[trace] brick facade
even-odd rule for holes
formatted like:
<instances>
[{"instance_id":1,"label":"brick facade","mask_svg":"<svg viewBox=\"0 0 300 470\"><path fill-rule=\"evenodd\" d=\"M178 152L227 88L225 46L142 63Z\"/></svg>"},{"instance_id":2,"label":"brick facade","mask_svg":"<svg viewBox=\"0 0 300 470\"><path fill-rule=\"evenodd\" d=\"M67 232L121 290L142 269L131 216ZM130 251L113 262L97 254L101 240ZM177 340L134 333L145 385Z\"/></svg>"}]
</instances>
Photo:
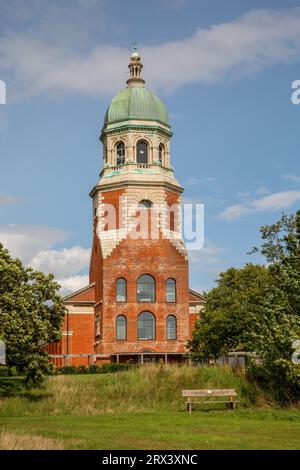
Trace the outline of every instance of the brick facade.
<instances>
[{"instance_id":1,"label":"brick facade","mask_svg":"<svg viewBox=\"0 0 300 470\"><path fill-rule=\"evenodd\" d=\"M109 122L110 112L106 115L100 139L103 145L103 156L104 164L99 180L90 193L93 203L93 241L91 255L89 286L65 298L65 304L68 311L63 326L63 339L58 345L49 345L49 350L58 364L65 363L68 354L68 363L76 365L91 361L101 363L111 361L155 359L161 357L167 361L183 359L186 350L185 346L204 304L204 297L189 289L188 268L188 257L182 236L181 196L183 189L175 178L170 162L170 139L172 135L162 103L157 109L157 120L153 106L159 98L151 98L150 102L135 102L133 106L135 117L124 115L125 104L111 112L112 116L123 114L122 121ZM137 281L141 275L151 276L155 283L155 298L148 302L143 299L139 302L137 296ZM144 80L134 75L140 63L136 54L131 57L130 69L133 75L127 83L129 87L143 86ZM140 314L144 312L150 312L150 327L154 333L139 333ZM126 280L126 301L117 302L116 285L119 278ZM169 278L176 282L176 299L168 302L166 296L166 283ZM119 315L126 324L126 337L117 340L116 320ZM172 334L167 333L167 319L171 314L173 323ZM124 148L121 163L117 148L120 142ZM143 141L142 164L138 156L139 144ZM149 91L131 96L141 96L144 101L149 95ZM143 119L143 113L152 117Z\"/></svg>"}]
</instances>

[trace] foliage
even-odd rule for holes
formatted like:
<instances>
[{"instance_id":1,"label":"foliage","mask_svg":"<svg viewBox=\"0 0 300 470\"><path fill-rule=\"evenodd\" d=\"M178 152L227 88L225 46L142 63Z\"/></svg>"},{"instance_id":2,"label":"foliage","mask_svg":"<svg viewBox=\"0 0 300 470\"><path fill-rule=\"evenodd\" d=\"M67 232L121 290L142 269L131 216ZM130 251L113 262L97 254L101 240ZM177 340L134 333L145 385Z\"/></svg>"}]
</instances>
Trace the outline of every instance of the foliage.
<instances>
[{"instance_id":1,"label":"foliage","mask_svg":"<svg viewBox=\"0 0 300 470\"><path fill-rule=\"evenodd\" d=\"M8 377L0 377L0 396L8 396L15 393L19 392L23 390L25 385L24 380L24 378L7 376Z\"/></svg>"},{"instance_id":2,"label":"foliage","mask_svg":"<svg viewBox=\"0 0 300 470\"><path fill-rule=\"evenodd\" d=\"M61 336L60 328L65 312L62 300L58 293L59 285L55 282L53 274L47 275L23 266L20 260L12 258L0 243L0 338L5 341L7 365L16 367L18 373L26 375L27 382L40 382L44 374L48 374L51 369L47 354L44 350L45 345L51 342L59 340Z\"/></svg>"},{"instance_id":3,"label":"foliage","mask_svg":"<svg viewBox=\"0 0 300 470\"><path fill-rule=\"evenodd\" d=\"M213 289L207 294L206 301L206 305L200 320L197 323L191 340L187 343L193 360L198 360L202 358L216 358L233 350L243 350L254 351L253 334L256 330L257 324L260 320L266 293L270 281L268 269L259 265L248 264L242 269L231 268L225 272L220 274L217 287Z\"/></svg>"},{"instance_id":4,"label":"foliage","mask_svg":"<svg viewBox=\"0 0 300 470\"><path fill-rule=\"evenodd\" d=\"M65 366L56 369L56 373L65 375L82 374L100 374L111 373L129 370L131 368L135 366L133 365L124 363L114 363L110 364L104 364L101 366L94 364L87 366L82 365L77 367L75 366Z\"/></svg>"},{"instance_id":5,"label":"foliage","mask_svg":"<svg viewBox=\"0 0 300 470\"><path fill-rule=\"evenodd\" d=\"M18 375L16 368L12 366L13 367L4 366L0 366L0 377L13 377Z\"/></svg>"},{"instance_id":6,"label":"foliage","mask_svg":"<svg viewBox=\"0 0 300 470\"><path fill-rule=\"evenodd\" d=\"M260 363L250 362L247 368L247 377L249 381L254 381L262 388L268 392L270 396L273 396L274 400L281 405L292 404L299 401L300 377L300 369L299 364L295 364L289 359L279 358L272 360L267 357Z\"/></svg>"},{"instance_id":7,"label":"foliage","mask_svg":"<svg viewBox=\"0 0 300 470\"><path fill-rule=\"evenodd\" d=\"M288 254L287 243L286 237L295 236L297 232L297 218L300 214L285 214L283 213L279 221L270 225L265 225L260 228L261 238L263 242L260 248L256 247L253 247L249 254L260 252L266 259L268 263L274 263L284 259Z\"/></svg>"},{"instance_id":8,"label":"foliage","mask_svg":"<svg viewBox=\"0 0 300 470\"><path fill-rule=\"evenodd\" d=\"M300 338L300 210L294 215L283 215L277 223L261 228L263 242L260 249L267 261L267 266L247 264L241 269L231 268L220 275L217 286L207 296L207 302L201 319L197 323L192 340L187 344L193 361L205 358L215 358L231 350L242 349L254 353L260 358L250 365L249 374L268 389L273 389L280 404L300 400L300 366L291 362L293 350L292 345L293 341Z\"/></svg>"}]
</instances>

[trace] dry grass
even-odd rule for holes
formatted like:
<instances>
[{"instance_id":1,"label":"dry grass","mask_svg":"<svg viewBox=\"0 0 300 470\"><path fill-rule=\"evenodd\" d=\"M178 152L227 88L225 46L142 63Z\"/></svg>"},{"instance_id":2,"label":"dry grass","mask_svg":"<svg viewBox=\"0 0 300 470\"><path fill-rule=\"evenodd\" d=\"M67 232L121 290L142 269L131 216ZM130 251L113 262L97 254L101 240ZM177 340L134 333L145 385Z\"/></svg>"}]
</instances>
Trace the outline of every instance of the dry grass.
<instances>
[{"instance_id":1,"label":"dry grass","mask_svg":"<svg viewBox=\"0 0 300 470\"><path fill-rule=\"evenodd\" d=\"M61 440L48 438L27 434L14 433L3 430L0 433L0 450L63 450L63 444Z\"/></svg>"},{"instance_id":2,"label":"dry grass","mask_svg":"<svg viewBox=\"0 0 300 470\"><path fill-rule=\"evenodd\" d=\"M166 366L148 365L140 368L114 374L54 376L47 379L43 390L36 390L28 393L26 392L18 396L0 399L0 413L4 413L6 416L48 414L64 414L76 416L121 412L141 412L159 410L166 410L181 411L185 409L185 404L181 397L181 390L191 388L236 388L244 405L251 403L252 399L257 397L257 391L247 384L244 376L235 374L230 367L208 367L198 368L187 366L170 365Z\"/></svg>"},{"instance_id":3,"label":"dry grass","mask_svg":"<svg viewBox=\"0 0 300 470\"><path fill-rule=\"evenodd\" d=\"M186 366L148 365L140 368L114 374L59 376L48 377L42 389L18 392L14 395L0 398L0 426L3 430L0 434L0 449L145 449L300 449L300 424L299 411L294 409L285 410L275 409L267 396L254 385L248 382L243 374L239 374L227 367L206 367L198 368ZM237 409L232 412L222 406L212 405L209 413L196 408L194 414L185 413L185 403L181 396L181 390L189 388L235 388L241 401Z\"/></svg>"}]
</instances>

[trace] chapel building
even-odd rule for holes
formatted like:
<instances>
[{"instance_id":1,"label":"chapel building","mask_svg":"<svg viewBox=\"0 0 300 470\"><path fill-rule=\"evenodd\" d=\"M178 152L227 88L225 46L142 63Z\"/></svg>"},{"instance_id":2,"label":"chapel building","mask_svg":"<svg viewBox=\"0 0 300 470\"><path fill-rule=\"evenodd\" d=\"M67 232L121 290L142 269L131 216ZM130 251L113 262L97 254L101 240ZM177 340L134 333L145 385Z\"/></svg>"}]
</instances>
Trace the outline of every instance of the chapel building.
<instances>
[{"instance_id":1,"label":"chapel building","mask_svg":"<svg viewBox=\"0 0 300 470\"><path fill-rule=\"evenodd\" d=\"M63 337L61 342L49 346L49 352L57 365L114 362L125 362L130 361L142 363L162 359L166 362L185 360L186 343L191 336L194 325L204 305L203 295L189 289L188 256L182 236L181 196L183 189L175 177L170 158L170 141L172 134L166 107L159 98L146 87L142 74L143 65L136 49L130 59L128 85L114 97L106 112L100 138L103 148L103 166L99 180L90 193L92 204L93 239L88 286L65 297L66 314L62 330Z\"/></svg>"}]
</instances>

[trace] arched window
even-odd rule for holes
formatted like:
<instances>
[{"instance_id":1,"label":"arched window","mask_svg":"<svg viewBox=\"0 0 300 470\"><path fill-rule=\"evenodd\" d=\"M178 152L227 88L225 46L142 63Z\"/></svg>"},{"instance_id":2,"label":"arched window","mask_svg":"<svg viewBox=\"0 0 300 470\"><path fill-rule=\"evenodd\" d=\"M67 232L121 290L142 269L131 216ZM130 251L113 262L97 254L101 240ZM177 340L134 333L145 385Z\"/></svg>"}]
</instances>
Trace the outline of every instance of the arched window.
<instances>
[{"instance_id":1,"label":"arched window","mask_svg":"<svg viewBox=\"0 0 300 470\"><path fill-rule=\"evenodd\" d=\"M163 162L164 154L164 146L165 145L161 144L159 146L159 161L162 165Z\"/></svg>"},{"instance_id":2,"label":"arched window","mask_svg":"<svg viewBox=\"0 0 300 470\"><path fill-rule=\"evenodd\" d=\"M169 227L170 231L175 231L175 220L177 225L177 208L176 204L173 204L168 206L168 219Z\"/></svg>"},{"instance_id":3,"label":"arched window","mask_svg":"<svg viewBox=\"0 0 300 470\"><path fill-rule=\"evenodd\" d=\"M126 302L126 280L123 278L119 278L116 283L116 301L119 302Z\"/></svg>"},{"instance_id":4,"label":"arched window","mask_svg":"<svg viewBox=\"0 0 300 470\"><path fill-rule=\"evenodd\" d=\"M143 200L139 202L138 207L139 208L146 208L148 209L152 207L152 202L148 200Z\"/></svg>"},{"instance_id":5,"label":"arched window","mask_svg":"<svg viewBox=\"0 0 300 470\"><path fill-rule=\"evenodd\" d=\"M169 302L176 302L176 281L173 279L168 279L166 283L166 301Z\"/></svg>"},{"instance_id":6,"label":"arched window","mask_svg":"<svg viewBox=\"0 0 300 470\"><path fill-rule=\"evenodd\" d=\"M119 315L116 320L116 339L119 340L126 340L127 336L127 320L125 316L121 315Z\"/></svg>"},{"instance_id":7,"label":"arched window","mask_svg":"<svg viewBox=\"0 0 300 470\"><path fill-rule=\"evenodd\" d=\"M140 302L155 302L155 281L153 277L149 275L142 275L138 278L137 285L137 301Z\"/></svg>"},{"instance_id":8,"label":"arched window","mask_svg":"<svg viewBox=\"0 0 300 470\"><path fill-rule=\"evenodd\" d=\"M148 162L148 145L146 141L142 140L141 140L139 141L138 141L136 149L136 157L137 163L143 163L147 164Z\"/></svg>"},{"instance_id":9,"label":"arched window","mask_svg":"<svg viewBox=\"0 0 300 470\"><path fill-rule=\"evenodd\" d=\"M123 165L125 162L125 146L123 142L119 142L117 145L116 150L117 148L117 165Z\"/></svg>"},{"instance_id":10,"label":"arched window","mask_svg":"<svg viewBox=\"0 0 300 470\"><path fill-rule=\"evenodd\" d=\"M167 340L175 340L177 336L177 321L175 316L174 315L170 315L167 317L166 324L166 336Z\"/></svg>"},{"instance_id":11,"label":"arched window","mask_svg":"<svg viewBox=\"0 0 300 470\"><path fill-rule=\"evenodd\" d=\"M155 318L153 314L149 312L143 312L139 315L138 320L138 339L141 340L154 340L155 338Z\"/></svg>"}]
</instances>

